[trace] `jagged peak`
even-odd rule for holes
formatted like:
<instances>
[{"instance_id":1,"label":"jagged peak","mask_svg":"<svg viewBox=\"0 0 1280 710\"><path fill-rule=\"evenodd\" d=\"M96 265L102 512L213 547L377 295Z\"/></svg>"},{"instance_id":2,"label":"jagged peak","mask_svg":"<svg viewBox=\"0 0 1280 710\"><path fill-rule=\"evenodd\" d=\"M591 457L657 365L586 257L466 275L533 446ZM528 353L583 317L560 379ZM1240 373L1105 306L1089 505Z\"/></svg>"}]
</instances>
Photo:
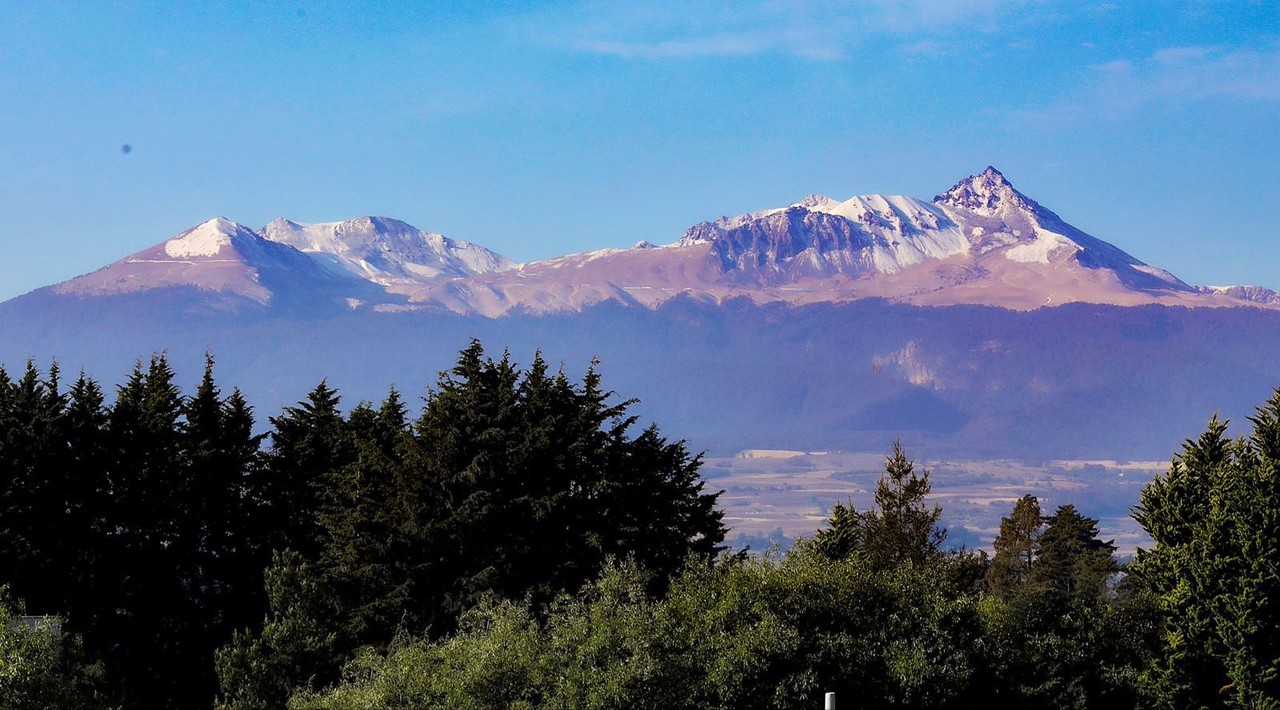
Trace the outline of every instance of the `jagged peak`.
<instances>
[{"instance_id":1,"label":"jagged peak","mask_svg":"<svg viewBox=\"0 0 1280 710\"><path fill-rule=\"evenodd\" d=\"M345 220L313 223L299 222L281 217L271 221L264 227L264 231L272 228L301 229L327 229L331 230L354 229L362 231L385 232L421 232L418 228L404 221L388 217L375 215L365 215Z\"/></svg>"},{"instance_id":2,"label":"jagged peak","mask_svg":"<svg viewBox=\"0 0 1280 710\"><path fill-rule=\"evenodd\" d=\"M792 207L802 207L808 209L829 210L839 205L840 201L824 195L814 193L807 196L789 206Z\"/></svg>"},{"instance_id":3,"label":"jagged peak","mask_svg":"<svg viewBox=\"0 0 1280 710\"><path fill-rule=\"evenodd\" d=\"M1030 210L1035 209L1035 203L1017 190L999 170L989 165L982 172L968 177L960 181L947 191L934 197L933 204L967 210L991 216L1002 207L1017 207Z\"/></svg>"},{"instance_id":4,"label":"jagged peak","mask_svg":"<svg viewBox=\"0 0 1280 710\"><path fill-rule=\"evenodd\" d=\"M374 215L367 215L344 221L339 224L361 227L368 227L378 231L406 231L419 232L424 231L404 221L392 218Z\"/></svg>"}]
</instances>

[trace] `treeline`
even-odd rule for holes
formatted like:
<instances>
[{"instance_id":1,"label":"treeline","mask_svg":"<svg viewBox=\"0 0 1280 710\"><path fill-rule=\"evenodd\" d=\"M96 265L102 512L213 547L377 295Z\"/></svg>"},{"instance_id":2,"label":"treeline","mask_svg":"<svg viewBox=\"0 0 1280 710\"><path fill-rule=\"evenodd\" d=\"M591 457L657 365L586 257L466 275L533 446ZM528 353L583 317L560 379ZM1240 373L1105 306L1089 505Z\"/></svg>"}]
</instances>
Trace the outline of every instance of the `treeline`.
<instances>
[{"instance_id":1,"label":"treeline","mask_svg":"<svg viewBox=\"0 0 1280 710\"><path fill-rule=\"evenodd\" d=\"M433 386L416 418L394 389L380 405L360 404L343 415L336 392L322 384L258 435L243 396L219 392L211 362L194 394L182 396L163 356L137 368L108 406L98 385L82 376L63 392L57 370L0 378L0 583L0 694L11 707L419 708L814 708L832 690L847 708L1106 708L1277 707L1280 681L1280 391L1255 413L1251 435L1232 441L1216 418L1144 490L1134 516L1156 543L1123 566L1093 520L1069 504L1047 512L1032 495L1018 500L1000 526L992 554L946 547L940 507L930 502L930 478L895 444L869 510L836 503L824 527L786 552L753 557L723 550L722 517L698 475L700 459L651 428L635 432L635 418L602 387L594 368L574 383L537 357L526 371L472 344ZM13 622L21 601L34 613L57 612L65 634Z\"/></svg>"},{"instance_id":2,"label":"treeline","mask_svg":"<svg viewBox=\"0 0 1280 710\"><path fill-rule=\"evenodd\" d=\"M1275 708L1280 700L1280 396L1279 392L1253 416L1253 434L1232 442L1216 418L1202 437L1186 443L1169 470L1146 487L1134 515L1157 543L1125 568L1117 564L1112 543L1099 539L1097 522L1067 504L1046 515L1033 495L1021 498L1002 522L992 555L942 548L941 508L928 504L929 480L896 445L869 511L836 504L826 527L785 554L691 563L656 595L644 570L633 564L615 564L579 593L560 597L546 612L527 602L491 599L468 613L459 632L440 639L407 636L385 649L367 648L348 665L344 681L332 689L295 695L289 707L303 709L435 707L442 708L816 708L825 692L836 691L844 708Z\"/></svg>"},{"instance_id":3,"label":"treeline","mask_svg":"<svg viewBox=\"0 0 1280 710\"><path fill-rule=\"evenodd\" d=\"M215 381L211 359L194 394L182 394L163 355L135 368L108 405L100 385L82 374L66 389L56 366L44 374L31 364L16 380L0 371L0 582L33 614L59 614L67 643L78 646L50 656L82 692L73 699L36 699L31 706L209 707L221 686L221 702L230 707L279 707L297 690L322 688L338 680L343 666L362 647L384 647L401 634L441 637L453 631L462 613L489 596L545 602L596 577L607 559L628 558L654 573L655 590L690 559L712 559L720 550L725 531L712 494L703 491L698 458L651 427L637 432L629 401L615 403L593 366L579 383L549 368L540 356L524 371L504 356L494 361L474 342L433 386L416 418L395 389L378 405L360 404L343 414L338 394L324 383L270 421L269 432L257 435L252 411L238 390L225 395ZM45 648L20 627L6 628L0 639Z\"/></svg>"}]
</instances>

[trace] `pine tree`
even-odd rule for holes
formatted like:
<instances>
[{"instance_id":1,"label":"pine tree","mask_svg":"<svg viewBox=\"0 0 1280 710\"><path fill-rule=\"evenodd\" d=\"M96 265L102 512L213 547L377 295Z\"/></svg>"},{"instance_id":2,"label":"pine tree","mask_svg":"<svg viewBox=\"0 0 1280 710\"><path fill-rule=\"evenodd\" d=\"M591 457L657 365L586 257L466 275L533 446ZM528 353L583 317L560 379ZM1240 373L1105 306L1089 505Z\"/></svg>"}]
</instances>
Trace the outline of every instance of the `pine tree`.
<instances>
[{"instance_id":1,"label":"pine tree","mask_svg":"<svg viewBox=\"0 0 1280 710\"><path fill-rule=\"evenodd\" d=\"M999 533L994 542L994 556L987 574L987 588L993 595L1007 600L1019 591L1032 572L1039 548L1043 520L1038 499L1032 495L1026 495L1017 501L1011 514L1001 520Z\"/></svg>"},{"instance_id":2,"label":"pine tree","mask_svg":"<svg viewBox=\"0 0 1280 710\"><path fill-rule=\"evenodd\" d=\"M107 441L108 415L102 390L98 384L81 373L68 392L68 402L62 422L62 439L66 442L67 452L63 490L66 532L63 537L64 548L58 565L50 571L62 575L66 585L65 604L61 611L67 615L68 629L74 631L96 629L113 610L102 604L102 590L111 578L108 565L112 524L111 456Z\"/></svg>"},{"instance_id":3,"label":"pine tree","mask_svg":"<svg viewBox=\"0 0 1280 710\"><path fill-rule=\"evenodd\" d=\"M1070 503L1059 507L1054 514L1045 518L1045 529L1039 540L1039 547L1035 562L1027 579L1028 584L1041 591L1073 598L1078 597L1098 599L1107 593L1107 583L1119 570L1114 558L1115 546L1112 541L1103 541L1098 538L1097 520L1085 517Z\"/></svg>"},{"instance_id":4,"label":"pine tree","mask_svg":"<svg viewBox=\"0 0 1280 710\"><path fill-rule=\"evenodd\" d=\"M402 475L402 455L408 434L405 406L397 391L392 389L377 411L363 403L351 412L348 423L357 453L354 461L330 473L324 481L320 517L324 533L320 568L335 595L352 603L345 613L342 637L358 644L380 641L383 633L398 626L410 602L413 586L408 567L416 556L413 543L425 541L407 539L404 521L405 508L397 502Z\"/></svg>"},{"instance_id":5,"label":"pine tree","mask_svg":"<svg viewBox=\"0 0 1280 710\"><path fill-rule=\"evenodd\" d=\"M298 405L286 408L280 416L272 418L271 446L265 458L265 475L262 516L274 521L269 547L276 550L295 549L309 559L320 553L322 532L318 520L325 477L354 461L355 451L345 420L339 409L339 393L322 380Z\"/></svg>"},{"instance_id":6,"label":"pine tree","mask_svg":"<svg viewBox=\"0 0 1280 710\"><path fill-rule=\"evenodd\" d=\"M198 622L194 617L185 571L182 534L188 512L184 455L179 423L184 405L166 356L154 355L145 370L140 362L120 389L107 421L108 446L112 452L112 528L106 549L115 559L104 559L103 569L114 577L114 584L103 584L104 600L114 612L90 640L97 648L110 649L109 670L131 694L128 705L174 705L190 691L190 668L184 642Z\"/></svg>"},{"instance_id":7,"label":"pine tree","mask_svg":"<svg viewBox=\"0 0 1280 710\"><path fill-rule=\"evenodd\" d=\"M1280 568L1280 398L1279 389L1250 419L1254 429L1250 437L1233 442L1225 437L1226 424L1214 417L1198 440L1188 440L1166 474L1153 480L1144 490L1134 516L1156 543L1153 549L1140 551L1130 571L1134 586L1155 601L1162 614L1161 645L1148 677L1152 693L1164 707L1235 705L1246 707L1269 707L1280 694L1280 582L1275 571Z\"/></svg>"},{"instance_id":8,"label":"pine tree","mask_svg":"<svg viewBox=\"0 0 1280 710\"><path fill-rule=\"evenodd\" d=\"M0 459L4 466L4 480L0 490L0 581L12 583L15 593L26 598L32 609L54 613L63 612L67 590L64 581L47 571L64 563L67 519L63 502L69 452L62 439L63 411L67 400L59 388L59 370L55 362L45 376L32 361L28 361L23 377L9 385L4 429L0 433Z\"/></svg>"},{"instance_id":9,"label":"pine tree","mask_svg":"<svg viewBox=\"0 0 1280 710\"><path fill-rule=\"evenodd\" d=\"M809 544L818 552L832 560L840 560L848 558L861 548L863 543L863 515L853 507L851 501L848 506L838 501L834 505L828 518L826 527L818 531Z\"/></svg>"},{"instance_id":10,"label":"pine tree","mask_svg":"<svg viewBox=\"0 0 1280 710\"><path fill-rule=\"evenodd\" d=\"M886 473L879 481L875 495L875 507L864 515L864 535L863 548L869 562L877 569L888 569L904 564L920 566L936 557L941 544L946 536L946 531L938 526L942 512L940 505L929 506L925 501L932 489L927 469L917 475L912 461L907 458L899 441L895 441L892 455L887 458Z\"/></svg>"},{"instance_id":11,"label":"pine tree","mask_svg":"<svg viewBox=\"0 0 1280 710\"><path fill-rule=\"evenodd\" d=\"M1156 477L1143 490L1133 516L1156 543L1152 550L1139 549L1130 571L1134 585L1153 598L1163 615L1163 645L1148 679L1153 693L1168 707L1212 706L1219 702L1218 689L1230 683L1223 658L1226 654L1214 627L1210 609L1204 602L1206 596L1201 574L1196 574L1197 556L1194 543L1211 517L1213 487L1227 476L1232 446L1225 434L1227 423L1214 416L1199 439L1186 441L1165 475Z\"/></svg>"}]
</instances>

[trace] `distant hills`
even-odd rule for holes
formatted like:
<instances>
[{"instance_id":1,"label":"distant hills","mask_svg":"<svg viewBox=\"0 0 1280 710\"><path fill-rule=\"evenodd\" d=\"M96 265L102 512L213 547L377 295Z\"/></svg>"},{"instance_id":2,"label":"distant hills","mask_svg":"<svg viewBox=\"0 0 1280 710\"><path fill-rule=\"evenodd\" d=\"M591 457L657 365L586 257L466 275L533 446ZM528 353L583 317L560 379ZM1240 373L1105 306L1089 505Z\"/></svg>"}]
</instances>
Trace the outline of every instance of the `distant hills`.
<instances>
[{"instance_id":1,"label":"distant hills","mask_svg":"<svg viewBox=\"0 0 1280 710\"><path fill-rule=\"evenodd\" d=\"M1198 287L1080 230L1020 192L992 167L925 201L910 197L871 195L842 200L812 195L788 206L702 222L661 247L648 242L521 265L486 248L378 216L314 225L278 219L257 230L218 217L96 271L0 304L0 358L12 371L30 356L111 380L120 377L140 355L163 349L194 378L205 349L215 353L223 381L240 385L266 415L297 399L324 376L355 399L380 397L391 383L415 393L473 336L526 362L536 348L575 371L599 354L608 386L644 400L639 410L700 449L803 448L882 450L898 434L922 452L969 456L1165 458L1215 410L1242 417L1280 382L1280 297L1258 286Z\"/></svg>"}]
</instances>

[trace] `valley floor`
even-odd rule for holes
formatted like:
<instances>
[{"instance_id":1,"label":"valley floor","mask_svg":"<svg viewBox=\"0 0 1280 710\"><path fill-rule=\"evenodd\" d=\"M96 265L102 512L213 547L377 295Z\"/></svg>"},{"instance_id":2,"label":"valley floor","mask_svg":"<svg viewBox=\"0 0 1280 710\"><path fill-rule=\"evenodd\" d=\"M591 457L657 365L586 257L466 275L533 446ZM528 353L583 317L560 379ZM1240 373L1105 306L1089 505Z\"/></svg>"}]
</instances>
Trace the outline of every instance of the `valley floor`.
<instances>
[{"instance_id":1,"label":"valley floor","mask_svg":"<svg viewBox=\"0 0 1280 710\"><path fill-rule=\"evenodd\" d=\"M1130 516L1130 507L1136 503L1142 487L1155 475L1168 469L1168 462L1048 461L1038 465L1009 461L916 460L917 466L931 470L932 499L942 506L950 544L990 550L1002 517L1009 514L1016 500L1027 493L1037 496L1046 512L1071 502L1087 516L1097 518L1102 539L1114 538L1118 553L1126 556L1151 542ZM824 524L835 501L851 501L856 509L870 508L877 481L884 472L884 455L878 453L810 452L777 450L744 450L733 457L706 457L702 472L710 490L724 489L720 499L735 547L746 543L756 550L767 548L773 539L785 544L798 537L807 537Z\"/></svg>"}]
</instances>

